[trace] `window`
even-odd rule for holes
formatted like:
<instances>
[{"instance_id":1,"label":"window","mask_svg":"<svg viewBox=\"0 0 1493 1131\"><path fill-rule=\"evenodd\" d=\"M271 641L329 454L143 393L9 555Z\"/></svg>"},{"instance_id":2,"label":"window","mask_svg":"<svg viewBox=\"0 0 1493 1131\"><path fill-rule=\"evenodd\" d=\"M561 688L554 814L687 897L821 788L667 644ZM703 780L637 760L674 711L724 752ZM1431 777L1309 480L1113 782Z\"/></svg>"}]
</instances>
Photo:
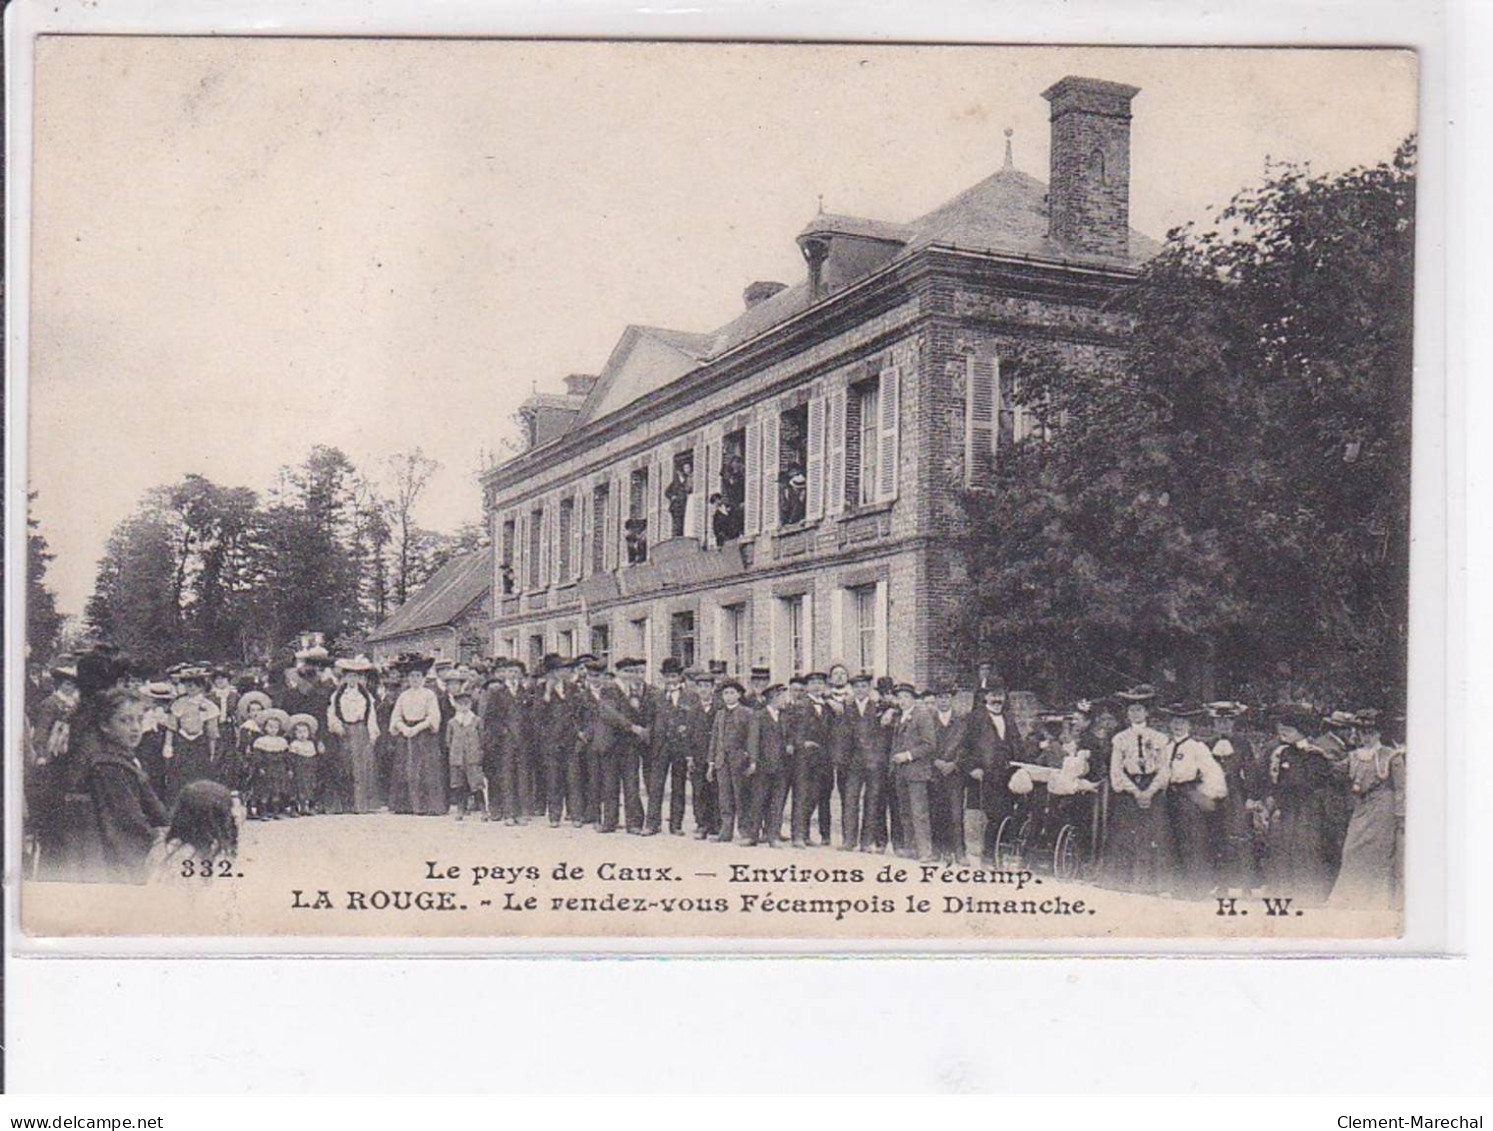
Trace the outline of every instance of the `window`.
<instances>
[{"instance_id":1,"label":"window","mask_svg":"<svg viewBox=\"0 0 1493 1131\"><path fill-rule=\"evenodd\" d=\"M530 636L529 640L528 657L527 665L530 672L534 672L542 670L543 659L545 654L545 636L541 633L537 633Z\"/></svg>"},{"instance_id":2,"label":"window","mask_svg":"<svg viewBox=\"0 0 1493 1131\"><path fill-rule=\"evenodd\" d=\"M730 673L738 677L747 672L750 631L746 603L722 607L722 645L725 654L721 658L727 662Z\"/></svg>"},{"instance_id":3,"label":"window","mask_svg":"<svg viewBox=\"0 0 1493 1131\"><path fill-rule=\"evenodd\" d=\"M779 517L781 525L792 525L803 522L806 516L808 440L808 406L806 404L780 414L779 433L778 468Z\"/></svg>"},{"instance_id":4,"label":"window","mask_svg":"<svg viewBox=\"0 0 1493 1131\"><path fill-rule=\"evenodd\" d=\"M575 630L563 630L558 635L558 652L562 657L571 658L575 655Z\"/></svg>"},{"instance_id":5,"label":"window","mask_svg":"<svg viewBox=\"0 0 1493 1131\"><path fill-rule=\"evenodd\" d=\"M514 557L516 550L516 520L511 518L503 522L500 543L501 548L500 569L501 591L502 595L511 595L515 592L517 581L514 570Z\"/></svg>"},{"instance_id":6,"label":"window","mask_svg":"<svg viewBox=\"0 0 1493 1131\"><path fill-rule=\"evenodd\" d=\"M605 667L610 668L611 660L610 635L609 625L604 624L591 625L590 632L590 651Z\"/></svg>"},{"instance_id":7,"label":"window","mask_svg":"<svg viewBox=\"0 0 1493 1131\"><path fill-rule=\"evenodd\" d=\"M850 630L851 634L850 646L857 670L872 673L876 668L877 647L876 624L876 604L877 588L874 584L849 589Z\"/></svg>"},{"instance_id":8,"label":"window","mask_svg":"<svg viewBox=\"0 0 1493 1131\"><path fill-rule=\"evenodd\" d=\"M806 599L804 594L780 598L782 604L787 652L785 657L789 674L800 674L806 670L807 646Z\"/></svg>"},{"instance_id":9,"label":"window","mask_svg":"<svg viewBox=\"0 0 1493 1131\"><path fill-rule=\"evenodd\" d=\"M696 664L695 614L691 611L683 611L672 614L670 622L670 655L686 669L691 668Z\"/></svg>"},{"instance_id":10,"label":"window","mask_svg":"<svg viewBox=\"0 0 1493 1131\"><path fill-rule=\"evenodd\" d=\"M863 505L874 503L877 499L879 391L876 381L867 381L858 386L856 390L859 456L857 474L858 494L857 503Z\"/></svg>"},{"instance_id":11,"label":"window","mask_svg":"<svg viewBox=\"0 0 1493 1131\"><path fill-rule=\"evenodd\" d=\"M571 580L573 572L572 543L574 528L574 497L565 497L560 502L558 512L558 560L557 581L564 582Z\"/></svg>"},{"instance_id":12,"label":"window","mask_svg":"<svg viewBox=\"0 0 1493 1131\"><path fill-rule=\"evenodd\" d=\"M640 658L646 661L650 659L649 636L649 621L647 617L630 620L628 624L629 629L628 640L628 655L635 658Z\"/></svg>"},{"instance_id":13,"label":"window","mask_svg":"<svg viewBox=\"0 0 1493 1131\"><path fill-rule=\"evenodd\" d=\"M685 536L693 527L693 508L699 505L694 486L694 454L692 450L676 453L673 459L672 477L665 490L670 536L676 538Z\"/></svg>"},{"instance_id":14,"label":"window","mask_svg":"<svg viewBox=\"0 0 1493 1131\"><path fill-rule=\"evenodd\" d=\"M536 509L531 512L528 527L529 542L527 564L526 588L533 589L538 588L542 582L540 569L541 561L543 525L543 509Z\"/></svg>"},{"instance_id":15,"label":"window","mask_svg":"<svg viewBox=\"0 0 1493 1131\"><path fill-rule=\"evenodd\" d=\"M594 487L592 498L591 535L591 573L603 573L606 569L608 539L607 534L607 518L610 502L610 491L607 483Z\"/></svg>"},{"instance_id":16,"label":"window","mask_svg":"<svg viewBox=\"0 0 1493 1131\"><path fill-rule=\"evenodd\" d=\"M999 369L999 400L997 424L997 450L1003 445L1022 442L1031 436L1044 433L1035 413L1022 401L1022 388L1021 375L1015 365L1002 365Z\"/></svg>"},{"instance_id":17,"label":"window","mask_svg":"<svg viewBox=\"0 0 1493 1131\"><path fill-rule=\"evenodd\" d=\"M639 468L631 473L629 484L628 515L624 530L627 551L627 561L629 565L641 564L647 561L649 535L647 517L647 503L649 480L647 468Z\"/></svg>"},{"instance_id":18,"label":"window","mask_svg":"<svg viewBox=\"0 0 1493 1131\"><path fill-rule=\"evenodd\" d=\"M711 534L717 546L741 537L744 527L747 476L746 467L746 433L743 428L724 435L721 447L719 497L712 500Z\"/></svg>"}]
</instances>

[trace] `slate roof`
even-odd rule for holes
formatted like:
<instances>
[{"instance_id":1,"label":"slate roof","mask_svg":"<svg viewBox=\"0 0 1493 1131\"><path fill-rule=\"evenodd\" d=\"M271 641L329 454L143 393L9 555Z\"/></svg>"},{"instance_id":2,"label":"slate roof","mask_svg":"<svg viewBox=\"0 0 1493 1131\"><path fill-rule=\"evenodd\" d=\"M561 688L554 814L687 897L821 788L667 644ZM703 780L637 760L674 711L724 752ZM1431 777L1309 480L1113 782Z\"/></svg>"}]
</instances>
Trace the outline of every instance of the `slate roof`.
<instances>
[{"instance_id":1,"label":"slate roof","mask_svg":"<svg viewBox=\"0 0 1493 1131\"><path fill-rule=\"evenodd\" d=\"M888 253L883 265L934 246L1112 268L1138 268L1160 251L1160 243L1132 228L1127 256L1117 257L1080 252L1048 238L1047 184L1011 166L1009 162L995 173L912 222L906 224L835 214L820 214L811 219L800 235L829 233L882 241ZM807 309L814 302L806 279L750 307L714 332L699 334L653 327L628 326L573 426L604 417L674 382L704 362L721 355Z\"/></svg>"},{"instance_id":2,"label":"slate roof","mask_svg":"<svg viewBox=\"0 0 1493 1131\"><path fill-rule=\"evenodd\" d=\"M488 595L493 583L494 549L490 546L452 559L439 570L414 594L370 634L369 641L379 641L452 624L475 603Z\"/></svg>"}]
</instances>

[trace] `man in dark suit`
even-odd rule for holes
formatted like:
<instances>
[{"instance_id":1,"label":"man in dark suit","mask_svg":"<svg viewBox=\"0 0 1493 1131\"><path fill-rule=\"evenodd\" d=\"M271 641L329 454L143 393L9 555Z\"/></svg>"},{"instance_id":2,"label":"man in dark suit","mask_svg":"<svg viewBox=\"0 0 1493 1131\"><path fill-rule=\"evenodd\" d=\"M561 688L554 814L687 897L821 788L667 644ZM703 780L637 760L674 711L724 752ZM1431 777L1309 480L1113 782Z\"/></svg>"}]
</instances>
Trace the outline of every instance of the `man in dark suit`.
<instances>
[{"instance_id":1,"label":"man in dark suit","mask_svg":"<svg viewBox=\"0 0 1493 1131\"><path fill-rule=\"evenodd\" d=\"M842 794L842 848L851 851L884 851L886 844L885 828L877 838L876 817L881 808L886 776L886 738L881 723L879 702L872 693L872 676L860 672L852 679L852 694L841 725L845 728L845 790Z\"/></svg>"},{"instance_id":2,"label":"man in dark suit","mask_svg":"<svg viewBox=\"0 0 1493 1131\"><path fill-rule=\"evenodd\" d=\"M987 818L981 857L986 864L992 863L994 845L1000 822L1010 811L1011 795L1007 787L1011 776L1010 762L1019 758L1021 740L1014 722L1006 713L1006 693L1003 684L995 683L985 688L967 722L966 751L970 777L979 784L982 808Z\"/></svg>"},{"instance_id":3,"label":"man in dark suit","mask_svg":"<svg viewBox=\"0 0 1493 1131\"><path fill-rule=\"evenodd\" d=\"M665 684L657 699L647 766L647 812L643 835L655 835L661 831L665 790L669 795L669 830L672 835L683 835L683 824L688 763L699 746L704 710L693 690L686 683L682 666L676 658L668 657L660 665Z\"/></svg>"},{"instance_id":4,"label":"man in dark suit","mask_svg":"<svg viewBox=\"0 0 1493 1131\"><path fill-rule=\"evenodd\" d=\"M493 816L506 818L508 825L524 824L524 800L530 793L526 755L529 738L525 699L520 681L522 666L518 660L505 658L497 661L494 680L489 683L488 692L483 704L482 729L484 748L484 768L490 780L499 783L501 810Z\"/></svg>"},{"instance_id":5,"label":"man in dark suit","mask_svg":"<svg viewBox=\"0 0 1493 1131\"><path fill-rule=\"evenodd\" d=\"M700 710L697 717L697 732L691 737L688 758L696 838L702 840L719 833L720 821L717 785L710 771L710 743L713 720L718 708L715 676L709 671L694 671L692 680Z\"/></svg>"},{"instance_id":6,"label":"man in dark suit","mask_svg":"<svg viewBox=\"0 0 1493 1131\"><path fill-rule=\"evenodd\" d=\"M830 841L830 791L825 788L825 779L831 775L831 730L835 723L835 715L825 699L828 688L827 676L822 672L809 673L806 682L806 694L802 702L795 705L793 740L793 768L792 842L795 847L805 847L809 841L811 820L817 810L820 843L828 845Z\"/></svg>"},{"instance_id":7,"label":"man in dark suit","mask_svg":"<svg viewBox=\"0 0 1493 1131\"><path fill-rule=\"evenodd\" d=\"M608 695L605 690L597 706L602 725L610 734L601 768L601 832L614 832L618 826L618 798L620 789L623 815L628 833L641 834L644 820L640 781L643 753L648 747L651 735L652 708L643 679L645 664L643 660L630 658L617 661L616 680Z\"/></svg>"},{"instance_id":8,"label":"man in dark suit","mask_svg":"<svg viewBox=\"0 0 1493 1131\"><path fill-rule=\"evenodd\" d=\"M964 834L965 785L966 781L965 746L968 719L953 712L953 688L944 685L936 687L931 710L935 739L932 777L929 787L929 801L934 853L945 862L962 864L967 862Z\"/></svg>"},{"instance_id":9,"label":"man in dark suit","mask_svg":"<svg viewBox=\"0 0 1493 1131\"><path fill-rule=\"evenodd\" d=\"M743 687L734 678L721 685L722 704L714 715L709 751L710 775L719 790L720 831L709 839L730 844L734 839L739 809L744 809L751 778L756 770L759 736L759 714L742 703ZM743 813L743 823L748 815Z\"/></svg>"},{"instance_id":10,"label":"man in dark suit","mask_svg":"<svg viewBox=\"0 0 1493 1131\"><path fill-rule=\"evenodd\" d=\"M932 762L937 743L932 716L919 702L916 690L910 683L896 685L897 717L891 742L890 769L894 791L894 803L900 814L900 827L910 839L910 846L899 849L899 854L914 856L921 862L933 860L933 855L928 788L934 772Z\"/></svg>"},{"instance_id":11,"label":"man in dark suit","mask_svg":"<svg viewBox=\"0 0 1493 1131\"><path fill-rule=\"evenodd\" d=\"M780 840L782 811L790 764L790 729L786 712L788 692L783 684L771 684L762 692L758 723L758 738L756 766L747 789L745 844L750 845L761 843L774 848Z\"/></svg>"},{"instance_id":12,"label":"man in dark suit","mask_svg":"<svg viewBox=\"0 0 1493 1131\"><path fill-rule=\"evenodd\" d=\"M584 806L583 781L581 770L584 739L584 720L581 715L580 692L572 682L573 662L553 655L546 663L544 688L535 706L540 755L545 769L547 809L550 827L558 827L566 811L574 825L580 825Z\"/></svg>"}]
</instances>

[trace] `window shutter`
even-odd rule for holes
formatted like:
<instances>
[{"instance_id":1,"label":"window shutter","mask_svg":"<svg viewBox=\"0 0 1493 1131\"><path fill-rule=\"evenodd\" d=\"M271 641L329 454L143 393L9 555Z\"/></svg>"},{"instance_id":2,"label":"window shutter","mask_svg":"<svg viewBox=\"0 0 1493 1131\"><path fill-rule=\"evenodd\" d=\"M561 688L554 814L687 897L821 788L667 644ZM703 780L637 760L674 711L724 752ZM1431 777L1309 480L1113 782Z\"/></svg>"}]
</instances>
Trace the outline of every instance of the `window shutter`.
<instances>
[{"instance_id":1,"label":"window shutter","mask_svg":"<svg viewBox=\"0 0 1493 1131\"><path fill-rule=\"evenodd\" d=\"M707 546L714 544L713 514L709 502L710 496L721 493L721 475L723 436L722 428L717 425L708 429L706 434L704 478L700 481L704 484L704 493L701 499L704 531L702 536Z\"/></svg>"},{"instance_id":2,"label":"window shutter","mask_svg":"<svg viewBox=\"0 0 1493 1131\"><path fill-rule=\"evenodd\" d=\"M661 504L661 497L664 486L661 482L662 477L663 459L661 453L652 454L648 469L648 478L646 498L647 508L646 512L647 526L645 534L649 554L663 538L660 516L663 511Z\"/></svg>"},{"instance_id":3,"label":"window shutter","mask_svg":"<svg viewBox=\"0 0 1493 1131\"><path fill-rule=\"evenodd\" d=\"M619 562L619 539L617 515L617 508L620 489L618 477L613 475L610 480L603 519L604 531L604 568L609 571L617 570Z\"/></svg>"},{"instance_id":4,"label":"window shutter","mask_svg":"<svg viewBox=\"0 0 1493 1131\"><path fill-rule=\"evenodd\" d=\"M825 398L817 395L808 402L808 424L806 442L806 475L807 481L806 518L810 520L822 519L824 512L825 478Z\"/></svg>"},{"instance_id":5,"label":"window shutter","mask_svg":"<svg viewBox=\"0 0 1493 1131\"><path fill-rule=\"evenodd\" d=\"M745 507L744 522L744 534L749 537L758 534L761 527L761 454L760 450L761 436L761 425L753 419L746 427Z\"/></svg>"},{"instance_id":6,"label":"window shutter","mask_svg":"<svg viewBox=\"0 0 1493 1131\"><path fill-rule=\"evenodd\" d=\"M691 490L689 507L687 511L687 524L686 535L702 543L706 536L708 495L703 491L708 479L708 447L705 436L702 432L696 438L692 453Z\"/></svg>"},{"instance_id":7,"label":"window shutter","mask_svg":"<svg viewBox=\"0 0 1493 1131\"><path fill-rule=\"evenodd\" d=\"M579 525L580 556L577 568L577 579L583 578L591 573L591 560L593 532L592 526L593 518L592 514L594 481L588 480L579 487L576 512Z\"/></svg>"},{"instance_id":8,"label":"window shutter","mask_svg":"<svg viewBox=\"0 0 1493 1131\"><path fill-rule=\"evenodd\" d=\"M553 541L551 532L553 525L553 508L548 500L541 504L539 515L539 586L543 588L548 587L553 571Z\"/></svg>"},{"instance_id":9,"label":"window shutter","mask_svg":"<svg viewBox=\"0 0 1493 1131\"><path fill-rule=\"evenodd\" d=\"M775 401L762 416L762 530L776 529L779 524L779 412Z\"/></svg>"},{"instance_id":10,"label":"window shutter","mask_svg":"<svg viewBox=\"0 0 1493 1131\"><path fill-rule=\"evenodd\" d=\"M826 510L829 515L838 515L843 512L846 492L846 409L847 391L843 386L830 392L828 399L828 430L826 487L827 491Z\"/></svg>"},{"instance_id":11,"label":"window shutter","mask_svg":"<svg viewBox=\"0 0 1493 1131\"><path fill-rule=\"evenodd\" d=\"M515 560L515 580L517 591L527 590L532 584L532 565L529 561L527 528L528 524L528 515L526 511L517 516L515 528L516 545Z\"/></svg>"},{"instance_id":12,"label":"window shutter","mask_svg":"<svg viewBox=\"0 0 1493 1131\"><path fill-rule=\"evenodd\" d=\"M583 574L585 514L587 492L582 484L575 489L571 510L571 567L569 580L574 581L579 580Z\"/></svg>"},{"instance_id":13,"label":"window shutter","mask_svg":"<svg viewBox=\"0 0 1493 1131\"><path fill-rule=\"evenodd\" d=\"M996 444L997 378L998 363L969 354L965 357L965 486L975 486L988 483L993 475Z\"/></svg>"},{"instance_id":14,"label":"window shutter","mask_svg":"<svg viewBox=\"0 0 1493 1131\"><path fill-rule=\"evenodd\" d=\"M874 674L879 677L888 674L889 664L889 641L888 637L889 599L888 582L879 580L876 584L874 608Z\"/></svg>"},{"instance_id":15,"label":"window shutter","mask_svg":"<svg viewBox=\"0 0 1493 1131\"><path fill-rule=\"evenodd\" d=\"M892 365L880 373L879 397L880 406L877 501L889 501L896 498L898 487L897 461L898 457L899 409L900 382L898 369Z\"/></svg>"}]
</instances>

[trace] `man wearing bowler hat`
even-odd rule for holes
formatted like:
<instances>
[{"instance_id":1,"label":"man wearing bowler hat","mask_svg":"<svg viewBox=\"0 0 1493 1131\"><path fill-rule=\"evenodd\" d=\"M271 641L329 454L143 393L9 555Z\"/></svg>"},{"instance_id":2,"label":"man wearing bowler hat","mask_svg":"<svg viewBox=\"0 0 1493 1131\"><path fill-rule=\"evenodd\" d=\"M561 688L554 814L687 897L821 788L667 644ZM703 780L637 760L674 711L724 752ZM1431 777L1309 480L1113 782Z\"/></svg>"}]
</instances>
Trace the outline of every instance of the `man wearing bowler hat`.
<instances>
[{"instance_id":1,"label":"man wearing bowler hat","mask_svg":"<svg viewBox=\"0 0 1493 1131\"><path fill-rule=\"evenodd\" d=\"M663 659L660 670L665 683L657 699L647 764L647 815L643 835L655 835L662 830L664 799L667 790L669 801L668 823L671 835L683 835L687 768L694 751L699 749L704 718L703 708L693 690L687 685L682 665L676 657Z\"/></svg>"}]
</instances>

